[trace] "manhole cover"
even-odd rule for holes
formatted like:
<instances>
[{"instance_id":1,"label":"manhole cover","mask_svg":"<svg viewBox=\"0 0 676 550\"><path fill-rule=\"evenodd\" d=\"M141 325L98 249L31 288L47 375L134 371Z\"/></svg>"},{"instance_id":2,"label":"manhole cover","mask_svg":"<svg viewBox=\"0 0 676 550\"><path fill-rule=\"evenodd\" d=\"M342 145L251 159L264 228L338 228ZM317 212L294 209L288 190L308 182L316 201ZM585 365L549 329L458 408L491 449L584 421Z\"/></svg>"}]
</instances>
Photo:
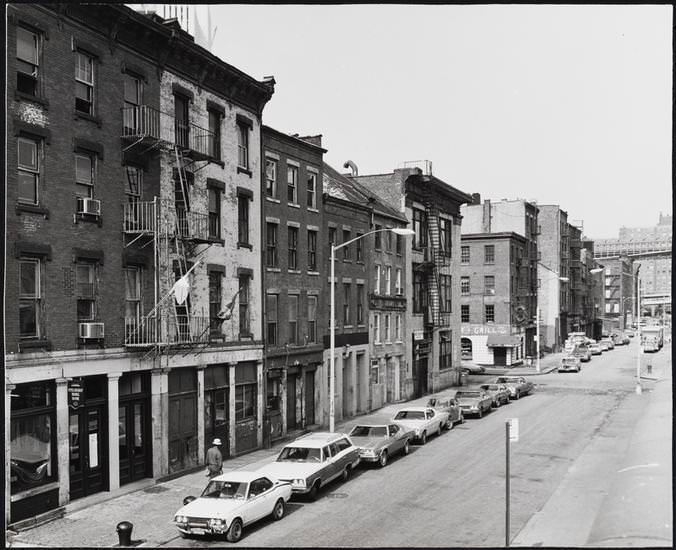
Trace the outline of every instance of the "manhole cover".
<instances>
[{"instance_id":1,"label":"manhole cover","mask_svg":"<svg viewBox=\"0 0 676 550\"><path fill-rule=\"evenodd\" d=\"M153 494L154 493L159 493L169 491L169 489L161 485L155 485L144 489L144 492Z\"/></svg>"},{"instance_id":2,"label":"manhole cover","mask_svg":"<svg viewBox=\"0 0 676 550\"><path fill-rule=\"evenodd\" d=\"M326 495L328 499L329 498L336 499L341 499L349 497L347 493L343 493L337 492L339 493L331 493Z\"/></svg>"}]
</instances>

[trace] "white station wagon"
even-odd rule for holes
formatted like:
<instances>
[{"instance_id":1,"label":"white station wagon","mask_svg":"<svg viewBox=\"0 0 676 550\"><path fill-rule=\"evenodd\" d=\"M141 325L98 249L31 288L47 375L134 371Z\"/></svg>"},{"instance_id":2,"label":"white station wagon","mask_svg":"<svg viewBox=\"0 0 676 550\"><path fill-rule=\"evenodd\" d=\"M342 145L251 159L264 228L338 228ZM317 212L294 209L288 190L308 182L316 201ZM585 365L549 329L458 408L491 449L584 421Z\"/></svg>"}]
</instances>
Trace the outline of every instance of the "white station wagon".
<instances>
[{"instance_id":1,"label":"white station wagon","mask_svg":"<svg viewBox=\"0 0 676 550\"><path fill-rule=\"evenodd\" d=\"M325 432L313 432L297 439L283 448L275 461L260 468L259 473L269 475L292 484L293 493L307 494L311 500L316 500L320 488L335 479L341 477L345 481L350 477L352 470L360 463L359 450L346 434Z\"/></svg>"},{"instance_id":2,"label":"white station wagon","mask_svg":"<svg viewBox=\"0 0 676 550\"><path fill-rule=\"evenodd\" d=\"M289 501L292 493L290 484L256 472L240 471L232 471L212 478L199 498L187 497L184 501L185 505L176 512L173 522L177 527L181 536L186 537L198 534L226 534L228 541L233 542L239 541L242 535L243 527L271 514L275 521L283 518L285 511L285 503Z\"/></svg>"}]
</instances>

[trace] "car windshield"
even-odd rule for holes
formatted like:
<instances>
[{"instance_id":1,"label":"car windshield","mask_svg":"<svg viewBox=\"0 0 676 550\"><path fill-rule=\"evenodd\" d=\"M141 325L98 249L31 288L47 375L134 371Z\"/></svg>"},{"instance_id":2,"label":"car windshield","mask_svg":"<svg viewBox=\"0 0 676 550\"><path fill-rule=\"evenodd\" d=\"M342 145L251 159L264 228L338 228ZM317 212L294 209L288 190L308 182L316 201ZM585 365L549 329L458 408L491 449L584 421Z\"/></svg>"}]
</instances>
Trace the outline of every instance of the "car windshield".
<instances>
[{"instance_id":1,"label":"car windshield","mask_svg":"<svg viewBox=\"0 0 676 550\"><path fill-rule=\"evenodd\" d=\"M202 493L201 497L206 498L237 499L244 499L248 484L245 482L223 481L211 481Z\"/></svg>"},{"instance_id":2,"label":"car windshield","mask_svg":"<svg viewBox=\"0 0 676 550\"><path fill-rule=\"evenodd\" d=\"M418 420L425 420L425 413L422 411L399 411L395 417L395 420L405 419Z\"/></svg>"},{"instance_id":3,"label":"car windshield","mask_svg":"<svg viewBox=\"0 0 676 550\"><path fill-rule=\"evenodd\" d=\"M285 447L281 452L277 460L278 461L312 462L321 462L321 454L320 449L316 448L298 447Z\"/></svg>"},{"instance_id":4,"label":"car windshield","mask_svg":"<svg viewBox=\"0 0 676 550\"><path fill-rule=\"evenodd\" d=\"M456 393L456 397L461 398L467 398L467 397L471 398L478 397L480 396L480 392L465 391L463 392L458 392Z\"/></svg>"},{"instance_id":5,"label":"car windshield","mask_svg":"<svg viewBox=\"0 0 676 550\"><path fill-rule=\"evenodd\" d=\"M387 436L387 428L384 426L355 426L349 435L355 437L383 437Z\"/></svg>"}]
</instances>

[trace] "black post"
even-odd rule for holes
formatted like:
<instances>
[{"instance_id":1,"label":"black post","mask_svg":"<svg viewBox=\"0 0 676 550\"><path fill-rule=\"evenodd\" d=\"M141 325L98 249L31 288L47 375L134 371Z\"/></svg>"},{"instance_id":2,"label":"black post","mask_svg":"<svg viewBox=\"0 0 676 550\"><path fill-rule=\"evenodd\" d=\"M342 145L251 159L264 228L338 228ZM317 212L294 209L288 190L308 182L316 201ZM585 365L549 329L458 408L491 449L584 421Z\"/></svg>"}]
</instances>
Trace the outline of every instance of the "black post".
<instances>
[{"instance_id":1,"label":"black post","mask_svg":"<svg viewBox=\"0 0 676 550\"><path fill-rule=\"evenodd\" d=\"M505 440L506 462L506 469L505 502L506 506L505 519L505 546L509 548L510 539L509 535L510 529L510 466L509 458L510 452L510 423L508 419L505 424Z\"/></svg>"}]
</instances>

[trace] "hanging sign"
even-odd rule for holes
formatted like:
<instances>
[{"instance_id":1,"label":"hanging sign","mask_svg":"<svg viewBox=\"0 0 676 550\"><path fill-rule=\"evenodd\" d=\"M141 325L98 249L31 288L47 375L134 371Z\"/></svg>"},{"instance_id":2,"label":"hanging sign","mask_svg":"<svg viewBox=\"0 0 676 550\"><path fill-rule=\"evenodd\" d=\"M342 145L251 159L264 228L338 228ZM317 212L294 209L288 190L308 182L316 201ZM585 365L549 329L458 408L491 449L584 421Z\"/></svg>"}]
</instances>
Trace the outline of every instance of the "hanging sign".
<instances>
[{"instance_id":1,"label":"hanging sign","mask_svg":"<svg viewBox=\"0 0 676 550\"><path fill-rule=\"evenodd\" d=\"M71 408L76 409L80 406L84 389L83 385L82 378L74 378L68 385L68 395L69 405Z\"/></svg>"}]
</instances>

